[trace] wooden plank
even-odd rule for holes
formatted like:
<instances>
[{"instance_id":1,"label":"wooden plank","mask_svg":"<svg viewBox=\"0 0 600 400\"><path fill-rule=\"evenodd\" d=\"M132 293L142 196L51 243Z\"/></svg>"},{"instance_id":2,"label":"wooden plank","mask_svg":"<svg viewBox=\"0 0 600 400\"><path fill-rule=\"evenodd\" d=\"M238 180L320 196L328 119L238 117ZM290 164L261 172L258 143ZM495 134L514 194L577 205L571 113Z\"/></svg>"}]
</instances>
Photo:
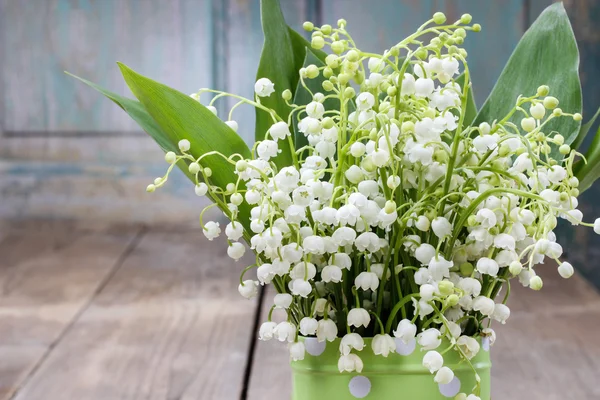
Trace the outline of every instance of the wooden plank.
<instances>
[{"instance_id":1,"label":"wooden plank","mask_svg":"<svg viewBox=\"0 0 600 400\"><path fill-rule=\"evenodd\" d=\"M256 345L256 350L252 368L252 373L249 385L247 400L280 399L288 399L291 393L291 373L289 355L286 345L274 340L269 341L258 341ZM276 292L272 286L266 286L265 299L259 322L267 321L270 308L273 304L273 298ZM276 310L273 314L273 321L280 322L285 320L285 314L280 310Z\"/></svg>"},{"instance_id":2,"label":"wooden plank","mask_svg":"<svg viewBox=\"0 0 600 400\"><path fill-rule=\"evenodd\" d=\"M600 368L600 344L597 339L597 333L600 328L600 295L578 275L567 281L559 277L554 266L540 267L540 274L544 280L544 288L540 293L524 288L515 282L509 302L512 312L506 325L494 325L499 338L492 351L492 390L494 399L530 400L591 399L600 398L600 388L595 384L597 372ZM250 381L249 400L258 400L276 398L287 398L291 392L291 371L287 364L289 359L286 346L274 341L258 343ZM269 291L262 315L262 320L266 320L269 307L272 303L273 290Z\"/></svg>"},{"instance_id":3,"label":"wooden plank","mask_svg":"<svg viewBox=\"0 0 600 400\"><path fill-rule=\"evenodd\" d=\"M0 246L0 348L0 400L9 399L61 336L66 328L91 298L116 265L117 260L132 240L137 231L129 229L118 232L78 232L63 228L50 231L44 230L29 230L4 233Z\"/></svg>"},{"instance_id":4,"label":"wooden plank","mask_svg":"<svg viewBox=\"0 0 600 400\"><path fill-rule=\"evenodd\" d=\"M146 193L145 188L155 177L164 175L168 166L164 161L163 153L152 140L144 135L132 137L92 138L68 138L60 137L38 138L2 138L0 149L0 190L3 200L0 204L0 218L41 218L49 216L76 219L108 219L112 221L127 220L131 222L197 224L196 214L209 203L194 194L192 184L177 168L170 176L169 181L163 189L151 194Z\"/></svg>"},{"instance_id":5,"label":"wooden plank","mask_svg":"<svg viewBox=\"0 0 600 400\"><path fill-rule=\"evenodd\" d=\"M210 243L197 231L193 233L151 232L147 234L87 310L71 328L37 372L16 396L14 400L78 399L95 400L146 399L217 400L238 398L241 390L252 323L254 319L255 302L243 299L237 292L238 279L243 263L234 263L226 255L224 239Z\"/></svg>"}]
</instances>

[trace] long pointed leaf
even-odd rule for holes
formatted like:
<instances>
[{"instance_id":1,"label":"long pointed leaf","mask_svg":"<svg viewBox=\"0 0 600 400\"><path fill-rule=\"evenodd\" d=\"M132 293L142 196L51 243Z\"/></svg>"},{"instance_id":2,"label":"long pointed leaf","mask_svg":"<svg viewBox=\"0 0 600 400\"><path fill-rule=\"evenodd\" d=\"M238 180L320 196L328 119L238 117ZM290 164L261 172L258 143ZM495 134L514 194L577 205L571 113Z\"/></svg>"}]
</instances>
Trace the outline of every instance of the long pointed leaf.
<instances>
[{"instance_id":1,"label":"long pointed leaf","mask_svg":"<svg viewBox=\"0 0 600 400\"><path fill-rule=\"evenodd\" d=\"M587 161L587 165L581 160L577 162L573 168L573 172L580 182L578 189L579 189L581 194L590 187L600 176L600 128L599 128L588 150L585 155Z\"/></svg>"},{"instance_id":2,"label":"long pointed leaf","mask_svg":"<svg viewBox=\"0 0 600 400\"><path fill-rule=\"evenodd\" d=\"M156 123L141 104L137 101L121 96L102 87L92 82L67 72L65 73L79 80L102 94L111 100L127 113L140 127L154 139L165 152L170 151L176 151L177 149L176 143L171 142L168 137Z\"/></svg>"},{"instance_id":3,"label":"long pointed leaf","mask_svg":"<svg viewBox=\"0 0 600 400\"><path fill-rule=\"evenodd\" d=\"M467 101L463 126L467 127L471 125L477 114L477 109L475 101L473 89L471 81L469 86ZM466 75L462 74L455 81L462 87L464 84L465 76Z\"/></svg>"},{"instance_id":4,"label":"long pointed leaf","mask_svg":"<svg viewBox=\"0 0 600 400\"><path fill-rule=\"evenodd\" d=\"M540 85L549 85L551 94L559 99L561 108L566 112L573 113L582 112L582 98L581 87L578 73L579 59L577 44L567 15L562 3L555 3L544 10L523 36L507 63L491 93L476 118L475 123L488 122L503 118L514 106L519 95L532 96ZM570 118L562 117L550 122L545 132L557 131L563 135L567 144L572 143L575 139L581 123ZM560 155L555 149L551 155L557 159ZM518 124L519 116L515 115L511 121Z\"/></svg>"},{"instance_id":5,"label":"long pointed leaf","mask_svg":"<svg viewBox=\"0 0 600 400\"><path fill-rule=\"evenodd\" d=\"M269 78L274 84L275 92L268 97L261 99L261 103L274 110L282 119L287 120L291 110L280 97L283 91L287 89L294 92L298 81L298 72L304 60L304 55L296 54L290 31L286 23L278 0L261 0L261 19L264 36L264 43L256 78ZM257 109L256 114L255 140L263 140L268 129L273 123L271 116L263 110ZM283 143L280 147L282 151L274 160L278 168L292 164L292 157L290 147Z\"/></svg>"},{"instance_id":6,"label":"long pointed leaf","mask_svg":"<svg viewBox=\"0 0 600 400\"><path fill-rule=\"evenodd\" d=\"M165 152L171 151L178 152L177 143L172 142L167 135L152 118L142 104L138 101L121 96L102 87L92 82L67 72L66 73L94 89L115 103L129 115L161 148ZM190 180L195 181L194 176L188 172L188 164L182 160L176 164Z\"/></svg>"},{"instance_id":7,"label":"long pointed leaf","mask_svg":"<svg viewBox=\"0 0 600 400\"><path fill-rule=\"evenodd\" d=\"M242 139L222 121L209 110L197 101L184 94L135 72L124 64L118 63L126 82L132 91L154 120L166 134L172 142L177 143L182 139L188 139L191 144L190 153L196 158L209 152L216 151L228 157L234 154L239 154L246 159L251 157L250 151ZM211 155L203 158L202 165L210 167L213 173L210 179L212 184L225 189L227 184L236 182L238 177L235 173L235 167L218 155ZM245 203L239 206L240 221L246 228L249 224L249 208Z\"/></svg>"}]
</instances>

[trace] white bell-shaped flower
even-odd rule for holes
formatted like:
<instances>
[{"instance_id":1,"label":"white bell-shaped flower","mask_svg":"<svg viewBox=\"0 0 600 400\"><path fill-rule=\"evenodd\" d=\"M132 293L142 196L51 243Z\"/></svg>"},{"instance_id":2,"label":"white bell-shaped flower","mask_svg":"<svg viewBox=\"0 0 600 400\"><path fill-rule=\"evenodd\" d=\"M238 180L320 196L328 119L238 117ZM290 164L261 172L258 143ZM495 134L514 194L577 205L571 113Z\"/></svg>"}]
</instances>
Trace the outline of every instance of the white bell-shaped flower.
<instances>
[{"instance_id":1,"label":"white bell-shaped flower","mask_svg":"<svg viewBox=\"0 0 600 400\"><path fill-rule=\"evenodd\" d=\"M362 271L355 279L355 283L356 287L360 288L363 290L369 290L376 291L379 286L379 280L376 274L373 272Z\"/></svg>"},{"instance_id":2,"label":"white bell-shaped flower","mask_svg":"<svg viewBox=\"0 0 600 400\"><path fill-rule=\"evenodd\" d=\"M205 224L203 229L203 233L206 238L211 241L220 235L221 231L219 222L210 221Z\"/></svg>"},{"instance_id":3,"label":"white bell-shaped flower","mask_svg":"<svg viewBox=\"0 0 600 400\"><path fill-rule=\"evenodd\" d=\"M380 355L387 358L389 354L395 352L396 346L394 339L390 335L386 334L378 334L373 338L372 343L372 349L375 355Z\"/></svg>"},{"instance_id":4,"label":"white bell-shaped flower","mask_svg":"<svg viewBox=\"0 0 600 400\"><path fill-rule=\"evenodd\" d=\"M449 384L454 378L454 374L452 370L448 367L442 367L436 374L434 378L434 381L439 384Z\"/></svg>"},{"instance_id":5,"label":"white bell-shaped flower","mask_svg":"<svg viewBox=\"0 0 600 400\"><path fill-rule=\"evenodd\" d=\"M393 333L395 337L401 339L407 345L411 340L415 338L417 330L417 326L408 319L404 319L399 322L396 330Z\"/></svg>"},{"instance_id":6,"label":"white bell-shaped flower","mask_svg":"<svg viewBox=\"0 0 600 400\"><path fill-rule=\"evenodd\" d=\"M305 355L305 347L304 343L300 342L295 342L295 343L289 345L290 359L293 361L300 361L304 359Z\"/></svg>"},{"instance_id":7,"label":"white bell-shaped flower","mask_svg":"<svg viewBox=\"0 0 600 400\"><path fill-rule=\"evenodd\" d=\"M245 280L238 286L238 290L240 294L244 297L248 299L255 297L258 293L258 283L252 280Z\"/></svg>"},{"instance_id":8,"label":"white bell-shaped flower","mask_svg":"<svg viewBox=\"0 0 600 400\"><path fill-rule=\"evenodd\" d=\"M499 303L500 304L495 304L495 305L492 317L494 319L502 324L505 324L510 315L510 309L506 305Z\"/></svg>"},{"instance_id":9,"label":"white bell-shaped flower","mask_svg":"<svg viewBox=\"0 0 600 400\"><path fill-rule=\"evenodd\" d=\"M328 283L330 282L337 283L341 282L343 276L341 268L335 265L326 265L321 272L321 277L323 282Z\"/></svg>"},{"instance_id":10,"label":"white bell-shaped flower","mask_svg":"<svg viewBox=\"0 0 600 400\"><path fill-rule=\"evenodd\" d=\"M351 353L351 354L341 356L338 361L338 368L340 372L353 372L355 371L359 373L363 371L363 363L359 356Z\"/></svg>"},{"instance_id":11,"label":"white bell-shaped flower","mask_svg":"<svg viewBox=\"0 0 600 400\"><path fill-rule=\"evenodd\" d=\"M365 346L363 338L359 334L355 333L347 333L341 340L339 350L342 355L346 355L350 354L352 350L362 351Z\"/></svg>"},{"instance_id":12,"label":"white bell-shaped flower","mask_svg":"<svg viewBox=\"0 0 600 400\"><path fill-rule=\"evenodd\" d=\"M263 341L267 341L272 339L273 338L275 329L277 325L277 323L269 321L261 324L261 326L259 330L259 340Z\"/></svg>"},{"instance_id":13,"label":"white bell-shaped flower","mask_svg":"<svg viewBox=\"0 0 600 400\"><path fill-rule=\"evenodd\" d=\"M273 334L276 339L281 342L285 342L286 341L290 343L294 342L296 338L296 327L293 323L287 322L282 322L277 325L274 329Z\"/></svg>"},{"instance_id":14,"label":"white bell-shaped flower","mask_svg":"<svg viewBox=\"0 0 600 400\"><path fill-rule=\"evenodd\" d=\"M330 319L323 319L318 321L317 334L317 338L318 342L322 342L326 340L330 342L334 341L337 337L338 331L336 324Z\"/></svg>"},{"instance_id":15,"label":"white bell-shaped flower","mask_svg":"<svg viewBox=\"0 0 600 400\"><path fill-rule=\"evenodd\" d=\"M267 97L271 95L275 90L274 89L274 83L270 80L267 78L261 78L256 81L254 88L256 95L260 97Z\"/></svg>"},{"instance_id":16,"label":"white bell-shaped flower","mask_svg":"<svg viewBox=\"0 0 600 400\"><path fill-rule=\"evenodd\" d=\"M492 316L495 308L495 304L493 300L487 297L483 296L479 296L474 299L473 304L473 310L478 311L487 316Z\"/></svg>"},{"instance_id":17,"label":"white bell-shaped flower","mask_svg":"<svg viewBox=\"0 0 600 400\"><path fill-rule=\"evenodd\" d=\"M430 350L424 355L422 363L424 367L430 371L431 374L439 370L443 365L443 356L438 352L434 350Z\"/></svg>"},{"instance_id":18,"label":"white bell-shaped flower","mask_svg":"<svg viewBox=\"0 0 600 400\"><path fill-rule=\"evenodd\" d=\"M306 336L315 335L317 331L318 325L318 321L314 318L309 317L305 317L300 320L299 327L300 333L304 336Z\"/></svg>"},{"instance_id":19,"label":"white bell-shaped flower","mask_svg":"<svg viewBox=\"0 0 600 400\"><path fill-rule=\"evenodd\" d=\"M441 345L442 340L440 331L434 328L429 328L419 334L417 337L418 344L421 346L422 350L433 350L437 348Z\"/></svg>"},{"instance_id":20,"label":"white bell-shaped flower","mask_svg":"<svg viewBox=\"0 0 600 400\"><path fill-rule=\"evenodd\" d=\"M365 328L369 325L371 318L368 311L363 308L352 308L348 313L347 319L347 323L349 326L353 326L357 327L364 326Z\"/></svg>"}]
</instances>

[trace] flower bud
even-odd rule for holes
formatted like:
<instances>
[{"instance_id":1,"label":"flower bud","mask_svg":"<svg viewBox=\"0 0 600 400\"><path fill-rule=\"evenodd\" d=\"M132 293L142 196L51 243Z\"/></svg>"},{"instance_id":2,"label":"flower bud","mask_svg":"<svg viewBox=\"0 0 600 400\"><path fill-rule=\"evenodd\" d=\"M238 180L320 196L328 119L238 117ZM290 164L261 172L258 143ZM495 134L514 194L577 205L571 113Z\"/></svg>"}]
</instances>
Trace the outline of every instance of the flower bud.
<instances>
[{"instance_id":1,"label":"flower bud","mask_svg":"<svg viewBox=\"0 0 600 400\"><path fill-rule=\"evenodd\" d=\"M414 132L415 126L415 124L411 121L406 121L402 123L401 128L401 132L404 134Z\"/></svg>"},{"instance_id":2,"label":"flower bud","mask_svg":"<svg viewBox=\"0 0 600 400\"><path fill-rule=\"evenodd\" d=\"M454 294L450 294L446 299L446 303L449 307L453 307L457 305L458 304L460 299L459 299L458 295Z\"/></svg>"},{"instance_id":3,"label":"flower bud","mask_svg":"<svg viewBox=\"0 0 600 400\"><path fill-rule=\"evenodd\" d=\"M311 22L307 21L303 23L303 29L307 31L312 31L314 28L314 24Z\"/></svg>"},{"instance_id":4,"label":"flower bud","mask_svg":"<svg viewBox=\"0 0 600 400\"><path fill-rule=\"evenodd\" d=\"M415 56L419 59L422 60L426 60L428 55L428 50L424 48L420 48L415 52Z\"/></svg>"},{"instance_id":5,"label":"flower bud","mask_svg":"<svg viewBox=\"0 0 600 400\"><path fill-rule=\"evenodd\" d=\"M311 47L315 49L321 49L324 47L325 43L323 37L319 36L314 36L311 41Z\"/></svg>"},{"instance_id":6,"label":"flower bud","mask_svg":"<svg viewBox=\"0 0 600 400\"><path fill-rule=\"evenodd\" d=\"M560 146L559 149L560 154L565 155L569 154L571 150L570 146L566 144L564 144Z\"/></svg>"},{"instance_id":7,"label":"flower bud","mask_svg":"<svg viewBox=\"0 0 600 400\"><path fill-rule=\"evenodd\" d=\"M562 109L560 108L555 108L553 111L553 115L557 117L562 115L563 113Z\"/></svg>"},{"instance_id":8,"label":"flower bud","mask_svg":"<svg viewBox=\"0 0 600 400\"><path fill-rule=\"evenodd\" d=\"M174 152L170 151L165 154L165 161L169 163L169 164L173 164L176 160L176 155Z\"/></svg>"},{"instance_id":9,"label":"flower bud","mask_svg":"<svg viewBox=\"0 0 600 400\"><path fill-rule=\"evenodd\" d=\"M541 290L543 286L543 282L541 278L537 275L530 278L529 283L530 288L537 291Z\"/></svg>"},{"instance_id":10,"label":"flower bud","mask_svg":"<svg viewBox=\"0 0 600 400\"><path fill-rule=\"evenodd\" d=\"M479 24L474 24L472 27L473 31L476 32L480 32L481 30L481 25Z\"/></svg>"},{"instance_id":11,"label":"flower bud","mask_svg":"<svg viewBox=\"0 0 600 400\"><path fill-rule=\"evenodd\" d=\"M521 126L524 131L529 132L533 131L535 128L536 127L536 123L534 118L523 118L521 121Z\"/></svg>"},{"instance_id":12,"label":"flower bud","mask_svg":"<svg viewBox=\"0 0 600 400\"><path fill-rule=\"evenodd\" d=\"M156 190L156 186L154 184L150 184L146 187L146 191L149 193L151 193L155 191Z\"/></svg>"},{"instance_id":13,"label":"flower bud","mask_svg":"<svg viewBox=\"0 0 600 400\"><path fill-rule=\"evenodd\" d=\"M344 43L341 41L334 41L331 45L331 47L332 51L336 54L340 54L344 51L345 47Z\"/></svg>"},{"instance_id":14,"label":"flower bud","mask_svg":"<svg viewBox=\"0 0 600 400\"><path fill-rule=\"evenodd\" d=\"M208 167L205 167L204 169L204 173L206 176L207 177L211 177L212 175L212 169Z\"/></svg>"},{"instance_id":15,"label":"flower bud","mask_svg":"<svg viewBox=\"0 0 600 400\"><path fill-rule=\"evenodd\" d=\"M537 88L537 96L541 97L543 96L547 96L549 92L549 87L546 85L542 85Z\"/></svg>"},{"instance_id":16,"label":"flower bud","mask_svg":"<svg viewBox=\"0 0 600 400\"><path fill-rule=\"evenodd\" d=\"M453 293L454 289L454 285L451 281L447 280L444 280L438 283L438 289L439 293L443 296L448 296Z\"/></svg>"},{"instance_id":17,"label":"flower bud","mask_svg":"<svg viewBox=\"0 0 600 400\"><path fill-rule=\"evenodd\" d=\"M559 103L559 100L556 98L552 96L548 96L544 98L543 103L544 107L548 109L553 109L557 107Z\"/></svg>"},{"instance_id":18,"label":"flower bud","mask_svg":"<svg viewBox=\"0 0 600 400\"><path fill-rule=\"evenodd\" d=\"M317 77L319 75L319 71L317 66L313 64L312 64L306 67L306 75L309 79L313 79Z\"/></svg>"},{"instance_id":19,"label":"flower bud","mask_svg":"<svg viewBox=\"0 0 600 400\"><path fill-rule=\"evenodd\" d=\"M436 12L433 16L433 21L437 24L443 24L445 21L446 23L446 17L444 13L440 12Z\"/></svg>"},{"instance_id":20,"label":"flower bud","mask_svg":"<svg viewBox=\"0 0 600 400\"><path fill-rule=\"evenodd\" d=\"M572 118L573 118L573 120L577 121L581 121L582 119L582 115L579 113L575 113Z\"/></svg>"},{"instance_id":21,"label":"flower bud","mask_svg":"<svg viewBox=\"0 0 600 400\"><path fill-rule=\"evenodd\" d=\"M185 152L189 150L190 148L190 144L189 140L185 139L183 139L178 142L178 146L180 150L180 151Z\"/></svg>"},{"instance_id":22,"label":"flower bud","mask_svg":"<svg viewBox=\"0 0 600 400\"><path fill-rule=\"evenodd\" d=\"M337 25L339 28L343 28L347 25L347 21L344 19L339 19L338 18Z\"/></svg>"},{"instance_id":23,"label":"flower bud","mask_svg":"<svg viewBox=\"0 0 600 400\"><path fill-rule=\"evenodd\" d=\"M332 29L331 25L325 24L321 26L321 31L326 35L330 35L332 30Z\"/></svg>"},{"instance_id":24,"label":"flower bud","mask_svg":"<svg viewBox=\"0 0 600 400\"><path fill-rule=\"evenodd\" d=\"M563 262L559 265L558 270L560 276L566 279L571 277L574 273L574 269L572 265L568 262Z\"/></svg>"},{"instance_id":25,"label":"flower bud","mask_svg":"<svg viewBox=\"0 0 600 400\"><path fill-rule=\"evenodd\" d=\"M353 98L354 97L356 93L354 88L351 87L347 87L344 91L344 97L347 99Z\"/></svg>"},{"instance_id":26,"label":"flower bud","mask_svg":"<svg viewBox=\"0 0 600 400\"><path fill-rule=\"evenodd\" d=\"M463 14L460 19L460 22L463 24L468 24L472 21L472 17L471 15L467 13L468 14Z\"/></svg>"},{"instance_id":27,"label":"flower bud","mask_svg":"<svg viewBox=\"0 0 600 400\"><path fill-rule=\"evenodd\" d=\"M530 109L530 113L532 117L538 120L540 120L544 117L545 113L545 109L542 103L538 103L536 104L531 106Z\"/></svg>"},{"instance_id":28,"label":"flower bud","mask_svg":"<svg viewBox=\"0 0 600 400\"><path fill-rule=\"evenodd\" d=\"M359 60L359 53L355 50L353 49L348 52L346 56L348 61L353 62L355 62Z\"/></svg>"},{"instance_id":29,"label":"flower bud","mask_svg":"<svg viewBox=\"0 0 600 400\"><path fill-rule=\"evenodd\" d=\"M463 276L471 276L474 270L474 265L468 262L467 262L462 264L461 264L459 268L460 272Z\"/></svg>"},{"instance_id":30,"label":"flower bud","mask_svg":"<svg viewBox=\"0 0 600 400\"><path fill-rule=\"evenodd\" d=\"M195 162L193 162L189 164L188 169L189 172L194 175L200 172L201 168L199 164Z\"/></svg>"},{"instance_id":31,"label":"flower bud","mask_svg":"<svg viewBox=\"0 0 600 400\"><path fill-rule=\"evenodd\" d=\"M289 89L285 89L282 94L282 98L287 101L291 100L292 98L292 93Z\"/></svg>"}]
</instances>

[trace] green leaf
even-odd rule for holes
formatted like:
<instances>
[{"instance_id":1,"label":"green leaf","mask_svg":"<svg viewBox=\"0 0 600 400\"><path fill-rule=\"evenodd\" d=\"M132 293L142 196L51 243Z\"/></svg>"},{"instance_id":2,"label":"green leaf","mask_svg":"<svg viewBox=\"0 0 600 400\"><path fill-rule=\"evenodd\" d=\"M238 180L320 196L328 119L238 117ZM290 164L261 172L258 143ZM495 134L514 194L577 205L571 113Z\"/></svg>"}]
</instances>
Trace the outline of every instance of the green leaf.
<instances>
[{"instance_id":1,"label":"green leaf","mask_svg":"<svg viewBox=\"0 0 600 400\"><path fill-rule=\"evenodd\" d=\"M590 187L600 176L600 128L599 128L588 150L585 155L587 162L587 164L581 160L576 163L573 168L573 173L580 181L578 189L579 189L581 194Z\"/></svg>"},{"instance_id":2,"label":"green leaf","mask_svg":"<svg viewBox=\"0 0 600 400\"><path fill-rule=\"evenodd\" d=\"M141 75L123 64L118 63L124 78L131 90L172 143L177 143L184 138L191 142L190 154L197 158L206 153L216 151L228 157L234 154L239 154L244 158L251 158L251 153L244 141L230 128L209 110L197 101L178 91ZM235 172L235 166L217 155L209 155L202 160L201 165L210 167L213 173L210 179L212 184L223 189L230 183L236 183L238 177ZM249 224L249 206L245 204L239 206L239 221L247 228Z\"/></svg>"},{"instance_id":3,"label":"green leaf","mask_svg":"<svg viewBox=\"0 0 600 400\"><path fill-rule=\"evenodd\" d=\"M544 10L523 36L507 63L491 93L476 118L475 125L485 121L490 122L504 118L514 106L519 95L530 96L534 95L540 85L549 85L551 95L559 99L561 108L566 112L571 113L582 112L582 92L578 73L579 55L576 41L569 20L562 3L555 3ZM563 116L550 122L544 132L549 133L556 131L563 135L567 144L573 143L582 123ZM521 114L517 112L510 121L518 125ZM560 156L555 148L551 155L555 158Z\"/></svg>"},{"instance_id":4,"label":"green leaf","mask_svg":"<svg viewBox=\"0 0 600 400\"><path fill-rule=\"evenodd\" d=\"M571 148L576 149L580 147L592 126L593 126L596 120L600 114L600 108L599 108L590 120L586 123L582 125L581 126L579 132L575 141L571 144Z\"/></svg>"},{"instance_id":5,"label":"green leaf","mask_svg":"<svg viewBox=\"0 0 600 400\"><path fill-rule=\"evenodd\" d=\"M472 86L472 82L470 82L470 87L469 87L464 119L463 122L463 126L466 127L470 126L477 114L477 109L476 105ZM463 72L455 81L462 87L464 84L465 76Z\"/></svg>"},{"instance_id":6,"label":"green leaf","mask_svg":"<svg viewBox=\"0 0 600 400\"><path fill-rule=\"evenodd\" d=\"M165 152L170 151L177 151L177 144L172 142L148 113L142 104L137 101L121 96L87 80L67 72L65 73L79 80L102 94L111 100L127 113L144 131L150 135Z\"/></svg>"},{"instance_id":7,"label":"green leaf","mask_svg":"<svg viewBox=\"0 0 600 400\"><path fill-rule=\"evenodd\" d=\"M275 93L268 97L260 99L262 104L274 110L282 119L287 120L291 110L281 98L282 91L289 89L293 96L296 92L299 80L299 71L304 64L307 46L310 49L310 43L300 34L289 27L286 23L278 0L261 0L261 19L264 36L264 43L257 73L256 79L266 77L274 83ZM271 116L263 110L256 109L255 140L263 140L267 131L273 123ZM292 164L291 148L283 143L280 147L282 151L274 160L278 167L288 166ZM321 61L325 60L326 54L319 50L313 50L314 55Z\"/></svg>"},{"instance_id":8,"label":"green leaf","mask_svg":"<svg viewBox=\"0 0 600 400\"><path fill-rule=\"evenodd\" d=\"M144 107L140 102L121 96L87 80L72 74L65 72L69 75L77 79L96 90L111 100L127 113L150 137L152 137L165 153L169 151L177 152L178 148L177 143L172 142L148 113ZM188 171L188 164L183 159L176 164L191 181L195 183L195 177Z\"/></svg>"},{"instance_id":9,"label":"green leaf","mask_svg":"<svg viewBox=\"0 0 600 400\"><path fill-rule=\"evenodd\" d=\"M275 92L268 97L260 98L261 103L273 110L284 120L286 121L291 110L280 97L284 90L288 89L294 93L298 80L298 72L304 60L304 54L297 54L294 50L294 42L289 28L284 19L278 0L261 0L261 19L264 36L264 42L256 78L269 78L274 84ZM256 119L255 136L256 140L263 140L267 131L273 123L272 117L265 111L256 108ZM282 151L274 160L275 164L280 167L292 165L292 157L290 147L283 143L280 147Z\"/></svg>"}]
</instances>

